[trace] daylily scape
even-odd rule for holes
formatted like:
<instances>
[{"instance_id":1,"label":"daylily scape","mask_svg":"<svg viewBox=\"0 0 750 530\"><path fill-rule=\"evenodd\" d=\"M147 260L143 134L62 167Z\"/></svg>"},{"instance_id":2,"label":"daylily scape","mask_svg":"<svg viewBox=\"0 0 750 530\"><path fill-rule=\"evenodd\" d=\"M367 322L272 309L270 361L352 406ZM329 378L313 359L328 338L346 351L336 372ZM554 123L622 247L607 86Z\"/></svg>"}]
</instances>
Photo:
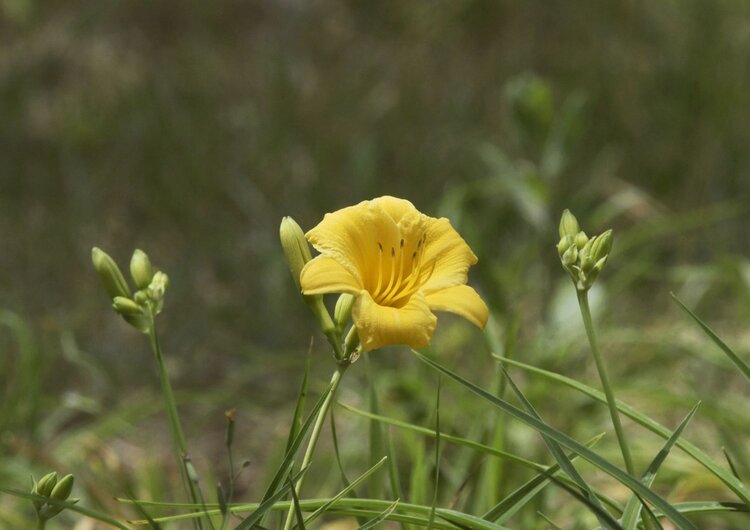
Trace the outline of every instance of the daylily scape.
<instances>
[{"instance_id":1,"label":"daylily scape","mask_svg":"<svg viewBox=\"0 0 750 530\"><path fill-rule=\"evenodd\" d=\"M351 314L365 352L391 344L405 344L417 349L428 345L435 329L437 320L432 311L448 311L459 315L483 329L488 317L488 308L475 290L466 284L469 267L477 263L477 257L446 218L434 218L421 213L408 200L385 196L326 214L321 222L305 235L319 254L305 265L300 276L302 294L350 293L356 297Z\"/></svg>"}]
</instances>

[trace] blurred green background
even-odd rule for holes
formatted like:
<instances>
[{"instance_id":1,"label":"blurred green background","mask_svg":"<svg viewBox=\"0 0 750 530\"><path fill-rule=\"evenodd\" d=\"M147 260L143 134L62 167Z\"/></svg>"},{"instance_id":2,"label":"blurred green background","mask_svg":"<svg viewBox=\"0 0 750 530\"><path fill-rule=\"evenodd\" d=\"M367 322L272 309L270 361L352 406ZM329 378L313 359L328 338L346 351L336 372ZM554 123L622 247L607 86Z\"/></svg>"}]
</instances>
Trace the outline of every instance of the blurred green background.
<instances>
[{"instance_id":1,"label":"blurred green background","mask_svg":"<svg viewBox=\"0 0 750 530\"><path fill-rule=\"evenodd\" d=\"M354 2L335 0L176 2L0 0L0 290L2 294L0 482L11 485L50 468L75 471L94 502L105 506L129 484L139 496L165 497L168 443L155 443L154 433L165 433L152 357L144 339L113 315L90 264L90 247L99 245L125 266L134 247L142 248L172 278L160 330L200 464L222 477L223 409L237 406L244 453L253 461L242 484L242 495L261 491L265 460L273 441L283 438L314 323L295 291L278 244L278 223L289 214L307 229L326 212L384 194L408 198L426 214L449 217L481 259L470 276L495 313L488 344L514 345L515 357L596 383L569 285L554 250L559 212L571 207L589 234L615 228L615 252L594 296L603 339L625 400L645 399L654 415L672 426L698 398L719 410L727 399L741 400L743 384L733 373L669 300L675 290L743 353L750 345L743 323L750 314L750 267L747 238L750 167L750 4L738 0L533 2L476 0ZM483 337L463 321L442 317L435 348L482 383L491 364ZM750 418L741 415L692 431L711 448L734 447L741 461L747 447ZM403 402L419 382L398 380L399 366L414 366L404 351L371 359L383 372L383 393ZM586 424L540 403L550 420L583 437ZM333 364L319 335L314 349L316 378L325 380ZM606 413L574 401L589 421L606 426ZM676 376L651 396L645 389L667 371ZM1 498L5 521L17 521L12 500ZM529 380L528 395L545 398L545 385Z\"/></svg>"}]
</instances>

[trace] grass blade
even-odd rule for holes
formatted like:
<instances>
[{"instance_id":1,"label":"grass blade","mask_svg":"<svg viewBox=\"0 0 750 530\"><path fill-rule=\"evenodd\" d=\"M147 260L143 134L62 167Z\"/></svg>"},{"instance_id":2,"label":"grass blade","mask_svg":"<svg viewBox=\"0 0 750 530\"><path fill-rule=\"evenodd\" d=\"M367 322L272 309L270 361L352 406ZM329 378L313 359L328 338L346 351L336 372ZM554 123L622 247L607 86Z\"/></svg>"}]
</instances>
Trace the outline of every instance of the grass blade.
<instances>
[{"instance_id":1,"label":"grass blade","mask_svg":"<svg viewBox=\"0 0 750 530\"><path fill-rule=\"evenodd\" d=\"M495 506L482 516L483 519L489 520L501 524L508 520L522 508L535 496L548 485L551 480L560 472L560 468L559 464L554 464L541 473L525 483L495 505ZM585 444L588 446L593 446L605 435L601 433ZM573 453L567 456L571 461L576 460L579 456Z\"/></svg>"},{"instance_id":2,"label":"grass blade","mask_svg":"<svg viewBox=\"0 0 750 530\"><path fill-rule=\"evenodd\" d=\"M750 366L741 358L725 343L719 338L713 330L696 315L673 293L670 293L672 297L679 306L697 323L708 336L725 354L735 365L742 373L749 382L750 380Z\"/></svg>"},{"instance_id":3,"label":"grass blade","mask_svg":"<svg viewBox=\"0 0 750 530\"><path fill-rule=\"evenodd\" d=\"M514 454L491 447L472 440L441 432L440 434L441 440L470 448L498 458L503 458L533 470L539 473L545 473L547 466L529 460ZM341 407L355 414L382 422L409 431L432 437L437 437L435 431L427 428L384 416L379 416L356 408L345 403L337 402ZM605 503L619 512L623 509L619 504L600 492L596 492L597 496ZM564 480L570 480L566 476Z\"/></svg>"},{"instance_id":4,"label":"grass blade","mask_svg":"<svg viewBox=\"0 0 750 530\"><path fill-rule=\"evenodd\" d=\"M258 506L249 516L242 520L235 530L248 530L259 524L264 516L274 505L274 504L285 496L293 483L306 472L307 467L304 467L284 485L270 497L261 502ZM204 513L208 514L211 512L207 511Z\"/></svg>"},{"instance_id":5,"label":"grass blade","mask_svg":"<svg viewBox=\"0 0 750 530\"><path fill-rule=\"evenodd\" d=\"M376 517L368 521L364 524L360 526L358 530L369 530L375 527L382 522L387 519L390 514L395 510L399 503L399 500L397 499L385 510Z\"/></svg>"},{"instance_id":6,"label":"grass blade","mask_svg":"<svg viewBox=\"0 0 750 530\"><path fill-rule=\"evenodd\" d=\"M439 488L440 466L441 447L440 432L440 398L442 377L438 375L437 391L435 413L435 431L436 435L435 440L435 463L434 488L430 515L427 530L432 530L435 518L435 512L437 503Z\"/></svg>"},{"instance_id":7,"label":"grass blade","mask_svg":"<svg viewBox=\"0 0 750 530\"><path fill-rule=\"evenodd\" d=\"M302 421L307 393L310 366L311 364L313 340L311 340L306 359L304 372L294 412L285 450L285 454L289 453L294 441L302 426Z\"/></svg>"},{"instance_id":8,"label":"grass blade","mask_svg":"<svg viewBox=\"0 0 750 530\"><path fill-rule=\"evenodd\" d=\"M720 465L708 455L696 446L684 439L676 440L675 445L680 448L712 473L728 487L750 507L750 489L729 471ZM522 363L514 360L504 359L493 354L496 360L511 365L556 381L581 392L603 403L607 400L602 392L568 377ZM618 400L617 406L620 411L634 421L652 432L661 436L666 439L671 435L670 430L628 405Z\"/></svg>"},{"instance_id":9,"label":"grass blade","mask_svg":"<svg viewBox=\"0 0 750 530\"><path fill-rule=\"evenodd\" d=\"M293 482L289 479L288 485L291 492L292 498L295 514L297 521L297 526L294 528L299 528L302 530L306 530L305 523L299 503L299 499L295 488Z\"/></svg>"},{"instance_id":10,"label":"grass blade","mask_svg":"<svg viewBox=\"0 0 750 530\"><path fill-rule=\"evenodd\" d=\"M695 526L679 512L672 507L667 501L645 486L636 479L567 435L551 427L543 422L481 388L466 380L416 351L411 350L419 359L434 369L443 373L481 398L491 403L510 415L538 431L545 434L560 444L574 451L589 462L616 479L636 493L656 506L681 530L698 530Z\"/></svg>"},{"instance_id":11,"label":"grass blade","mask_svg":"<svg viewBox=\"0 0 750 530\"><path fill-rule=\"evenodd\" d=\"M601 526L606 528L621 529L619 524L603 507L587 483L580 474L557 442L540 431L542 437L550 452L553 456L562 470L585 492L588 499L586 503L594 512ZM504 374L511 388L528 413L534 418L540 421L543 421L532 405L523 394L503 367Z\"/></svg>"},{"instance_id":12,"label":"grass blade","mask_svg":"<svg viewBox=\"0 0 750 530\"><path fill-rule=\"evenodd\" d=\"M383 457L380 461L376 463L335 496L317 509L309 516L305 520L305 524L309 524L312 522L343 498L357 486L363 482L382 466L387 459L387 457Z\"/></svg>"},{"instance_id":13,"label":"grass blade","mask_svg":"<svg viewBox=\"0 0 750 530\"><path fill-rule=\"evenodd\" d=\"M641 481L650 488L661 465L681 435L683 431L695 414L700 405L699 401L686 416L649 465ZM637 496L633 494L626 505L622 520L622 526L627 530L635 530L640 516L641 509L643 505Z\"/></svg>"},{"instance_id":14,"label":"grass blade","mask_svg":"<svg viewBox=\"0 0 750 530\"><path fill-rule=\"evenodd\" d=\"M327 389L321 396L311 411L306 421L300 428L291 445L285 455L285 457L278 469L267 489L260 503L262 503L273 497L289 472L291 468L293 459L296 452L304 440L306 435L316 418L318 412L322 406L332 389L332 385L328 385Z\"/></svg>"}]
</instances>

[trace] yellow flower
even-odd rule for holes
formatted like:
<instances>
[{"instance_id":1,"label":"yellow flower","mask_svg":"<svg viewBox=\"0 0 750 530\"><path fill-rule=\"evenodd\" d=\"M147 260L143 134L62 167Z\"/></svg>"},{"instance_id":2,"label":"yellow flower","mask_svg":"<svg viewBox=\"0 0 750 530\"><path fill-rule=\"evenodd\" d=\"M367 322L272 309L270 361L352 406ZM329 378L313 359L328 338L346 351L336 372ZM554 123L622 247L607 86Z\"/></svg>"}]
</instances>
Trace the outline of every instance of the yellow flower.
<instances>
[{"instance_id":1,"label":"yellow flower","mask_svg":"<svg viewBox=\"0 0 750 530\"><path fill-rule=\"evenodd\" d=\"M303 294L349 293L357 297L351 312L364 350L368 351L390 344L406 344L416 349L428 345L434 331L437 319L432 311L448 311L460 315L481 328L487 323L488 309L475 290L466 285L468 270L478 259L446 218L433 218L421 213L407 200L384 196L327 214L320 223L305 235L321 254L307 263L301 273L300 281Z\"/></svg>"}]
</instances>

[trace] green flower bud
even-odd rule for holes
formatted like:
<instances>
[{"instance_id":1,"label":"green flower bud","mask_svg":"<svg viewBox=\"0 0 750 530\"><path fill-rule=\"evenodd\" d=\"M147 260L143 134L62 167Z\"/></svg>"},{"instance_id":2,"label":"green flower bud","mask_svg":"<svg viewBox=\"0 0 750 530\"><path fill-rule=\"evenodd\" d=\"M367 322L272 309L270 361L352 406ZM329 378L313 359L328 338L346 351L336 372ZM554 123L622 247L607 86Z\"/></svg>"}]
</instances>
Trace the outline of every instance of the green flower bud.
<instances>
[{"instance_id":1,"label":"green flower bud","mask_svg":"<svg viewBox=\"0 0 750 530\"><path fill-rule=\"evenodd\" d=\"M292 217L284 216L280 226L280 240L285 255L294 281L298 291L301 292L300 280L300 276L302 269L306 263L312 259L309 245L301 228Z\"/></svg>"},{"instance_id":2,"label":"green flower bud","mask_svg":"<svg viewBox=\"0 0 750 530\"><path fill-rule=\"evenodd\" d=\"M44 497L49 497L57 482L57 472L51 472L44 476L37 482L32 478L33 486L31 492ZM36 511L39 512L44 504L44 501L37 499L33 499L32 503Z\"/></svg>"},{"instance_id":3,"label":"green flower bud","mask_svg":"<svg viewBox=\"0 0 750 530\"><path fill-rule=\"evenodd\" d=\"M563 254L561 258L562 263L565 268L569 268L573 266L576 262L578 257L578 251L576 245L571 245Z\"/></svg>"},{"instance_id":4,"label":"green flower bud","mask_svg":"<svg viewBox=\"0 0 750 530\"><path fill-rule=\"evenodd\" d=\"M58 481L50 494L50 498L60 501L66 501L71 494L74 482L74 478L72 474L68 474Z\"/></svg>"},{"instance_id":5,"label":"green flower bud","mask_svg":"<svg viewBox=\"0 0 750 530\"><path fill-rule=\"evenodd\" d=\"M570 246L574 244L574 238L571 236L566 236L561 239L557 245L558 254L561 258L564 254L570 247Z\"/></svg>"},{"instance_id":6,"label":"green flower bud","mask_svg":"<svg viewBox=\"0 0 750 530\"><path fill-rule=\"evenodd\" d=\"M113 301L113 309L119 314L123 316L130 315L130 316L143 315L143 308L131 299L119 296L116 296Z\"/></svg>"},{"instance_id":7,"label":"green flower bud","mask_svg":"<svg viewBox=\"0 0 750 530\"><path fill-rule=\"evenodd\" d=\"M595 260L598 261L608 256L611 251L613 244L613 233L612 229L610 229L595 238L595 241L592 247L592 254Z\"/></svg>"},{"instance_id":8,"label":"green flower bud","mask_svg":"<svg viewBox=\"0 0 750 530\"><path fill-rule=\"evenodd\" d=\"M580 231L580 228L577 220L573 214L567 209L565 209L561 217L559 228L559 234L562 239L566 236L571 236L575 237Z\"/></svg>"},{"instance_id":9,"label":"green flower bud","mask_svg":"<svg viewBox=\"0 0 750 530\"><path fill-rule=\"evenodd\" d=\"M575 243L579 250L582 249L589 240L589 239L585 233L586 232L580 231L575 237Z\"/></svg>"},{"instance_id":10,"label":"green flower bud","mask_svg":"<svg viewBox=\"0 0 750 530\"><path fill-rule=\"evenodd\" d=\"M144 306L149 299L149 297L146 291L140 290L142 291L137 291L134 295L133 299L135 303L141 306Z\"/></svg>"},{"instance_id":11,"label":"green flower bud","mask_svg":"<svg viewBox=\"0 0 750 530\"><path fill-rule=\"evenodd\" d=\"M97 247L92 247L92 262L99 276L103 286L111 298L118 296L129 298L131 294L128 286L118 266L110 256Z\"/></svg>"},{"instance_id":12,"label":"green flower bud","mask_svg":"<svg viewBox=\"0 0 750 530\"><path fill-rule=\"evenodd\" d=\"M42 496L49 497L58 481L58 477L56 472L51 472L41 478L37 484L35 493Z\"/></svg>"},{"instance_id":13,"label":"green flower bud","mask_svg":"<svg viewBox=\"0 0 750 530\"><path fill-rule=\"evenodd\" d=\"M341 331L350 320L353 304L355 300L355 296L345 293L340 295L337 301L334 312L334 321L338 330Z\"/></svg>"},{"instance_id":14,"label":"green flower bud","mask_svg":"<svg viewBox=\"0 0 750 530\"><path fill-rule=\"evenodd\" d=\"M136 249L133 254L130 263L130 269L131 275L138 289L143 289L147 288L153 279L154 273L150 260L145 252L141 251L140 249Z\"/></svg>"},{"instance_id":15,"label":"green flower bud","mask_svg":"<svg viewBox=\"0 0 750 530\"><path fill-rule=\"evenodd\" d=\"M166 289L169 284L169 277L163 272L160 271L155 273L148 287L148 292L149 296L152 300L157 302L162 300L165 294Z\"/></svg>"}]
</instances>

